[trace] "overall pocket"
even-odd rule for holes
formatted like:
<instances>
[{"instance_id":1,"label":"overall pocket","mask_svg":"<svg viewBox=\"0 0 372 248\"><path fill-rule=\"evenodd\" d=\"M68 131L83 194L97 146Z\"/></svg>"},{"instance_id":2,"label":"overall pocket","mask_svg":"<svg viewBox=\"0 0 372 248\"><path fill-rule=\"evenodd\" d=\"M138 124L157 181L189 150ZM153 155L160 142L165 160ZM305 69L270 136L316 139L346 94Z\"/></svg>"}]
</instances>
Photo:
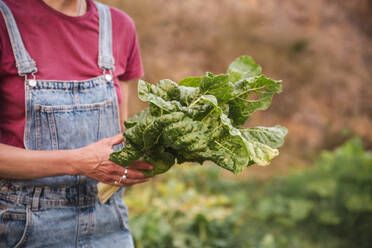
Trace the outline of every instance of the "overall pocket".
<instances>
[{"instance_id":1,"label":"overall pocket","mask_svg":"<svg viewBox=\"0 0 372 248\"><path fill-rule=\"evenodd\" d=\"M0 248L6 248L13 247L15 248L20 247L26 242L29 231L31 224L31 214L29 208L23 209L7 209L1 201L0 203Z\"/></svg>"},{"instance_id":2,"label":"overall pocket","mask_svg":"<svg viewBox=\"0 0 372 248\"><path fill-rule=\"evenodd\" d=\"M104 138L112 136L119 132L117 125L118 121L118 114L116 109L112 100L107 100L102 102L90 104L71 105L59 106L50 106L36 105L34 106L35 114L35 141L37 150L73 149L85 146Z\"/></svg>"}]
</instances>

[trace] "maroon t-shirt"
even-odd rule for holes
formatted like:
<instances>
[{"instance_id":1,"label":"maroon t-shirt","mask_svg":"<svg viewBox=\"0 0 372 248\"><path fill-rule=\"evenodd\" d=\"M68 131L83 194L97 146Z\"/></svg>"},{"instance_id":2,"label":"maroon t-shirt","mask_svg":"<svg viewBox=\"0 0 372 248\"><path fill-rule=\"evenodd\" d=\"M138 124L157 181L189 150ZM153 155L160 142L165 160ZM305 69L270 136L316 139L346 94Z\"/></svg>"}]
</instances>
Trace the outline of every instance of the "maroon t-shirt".
<instances>
[{"instance_id":1,"label":"maroon t-shirt","mask_svg":"<svg viewBox=\"0 0 372 248\"><path fill-rule=\"evenodd\" d=\"M99 18L97 9L92 0L87 0L88 9L84 15L76 17L68 16L55 10L40 0L3 0L13 13L25 46L31 57L35 60L38 70L36 74L36 79L57 80L82 80L99 76L102 72L98 65L98 48ZM24 148L23 140L25 121L25 102L24 79L18 75L14 57L4 19L0 14L0 143ZM137 37L133 20L125 13L114 8L110 8L112 17L113 53L115 60L115 69L114 74L116 91L120 103L121 99L119 80L126 81L141 77L143 73Z\"/></svg>"}]
</instances>

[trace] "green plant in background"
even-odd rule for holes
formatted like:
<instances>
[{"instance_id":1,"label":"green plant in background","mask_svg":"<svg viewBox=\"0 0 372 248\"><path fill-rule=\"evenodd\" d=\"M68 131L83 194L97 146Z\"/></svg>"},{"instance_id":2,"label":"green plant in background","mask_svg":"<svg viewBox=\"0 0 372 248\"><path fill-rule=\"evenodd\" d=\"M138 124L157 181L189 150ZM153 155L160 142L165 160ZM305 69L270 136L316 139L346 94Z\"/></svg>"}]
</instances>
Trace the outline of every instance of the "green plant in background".
<instances>
[{"instance_id":1,"label":"green plant in background","mask_svg":"<svg viewBox=\"0 0 372 248\"><path fill-rule=\"evenodd\" d=\"M187 173L182 175L182 169L178 168L169 172L169 176L163 181L156 183L154 188L149 185L141 189L141 197L134 197L139 192L131 191L124 197L129 209L136 210L132 214L130 221L131 230L136 240L136 247L227 247L235 242L234 237L231 233L234 229L238 220L233 217L235 215L232 200L223 192L219 193L215 191L212 194L212 188L213 180L206 184L203 180L191 180L196 177L207 179L219 179L219 171L211 166L203 170L195 166L187 169ZM230 231L226 232L227 227Z\"/></svg>"},{"instance_id":2,"label":"green plant in background","mask_svg":"<svg viewBox=\"0 0 372 248\"><path fill-rule=\"evenodd\" d=\"M326 237L337 237L341 242L337 247L369 247L372 242L372 154L363 150L360 139L354 139L332 152L323 152L320 157L316 160L313 168L291 175L284 179L275 180L266 187L264 195L257 203L257 217L261 218L266 221L288 227L292 230L301 227L312 240L320 241Z\"/></svg>"},{"instance_id":3,"label":"green plant in background","mask_svg":"<svg viewBox=\"0 0 372 248\"><path fill-rule=\"evenodd\" d=\"M130 223L137 247L162 247L166 248L201 247L283 248L292 247L370 247L372 240L372 153L364 151L360 139L354 139L332 152L325 151L316 160L312 168L299 171L283 178L276 178L264 183L229 180L220 177L220 171L215 167L206 165L204 169L194 165L185 170L180 166L160 178L157 182L128 190L125 196L125 200L131 212Z\"/></svg>"}]
</instances>

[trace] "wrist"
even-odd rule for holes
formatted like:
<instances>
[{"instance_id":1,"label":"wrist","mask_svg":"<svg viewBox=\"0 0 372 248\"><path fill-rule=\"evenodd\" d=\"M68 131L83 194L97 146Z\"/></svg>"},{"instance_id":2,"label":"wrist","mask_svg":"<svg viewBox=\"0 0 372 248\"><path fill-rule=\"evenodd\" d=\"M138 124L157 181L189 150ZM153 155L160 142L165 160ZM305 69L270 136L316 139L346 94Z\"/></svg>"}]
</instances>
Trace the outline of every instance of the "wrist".
<instances>
[{"instance_id":1,"label":"wrist","mask_svg":"<svg viewBox=\"0 0 372 248\"><path fill-rule=\"evenodd\" d=\"M66 154L67 162L67 170L66 174L71 175L77 175L81 173L78 166L81 163L82 159L80 158L81 154L79 151L79 149L75 149L71 150L68 150L68 153L70 154Z\"/></svg>"}]
</instances>

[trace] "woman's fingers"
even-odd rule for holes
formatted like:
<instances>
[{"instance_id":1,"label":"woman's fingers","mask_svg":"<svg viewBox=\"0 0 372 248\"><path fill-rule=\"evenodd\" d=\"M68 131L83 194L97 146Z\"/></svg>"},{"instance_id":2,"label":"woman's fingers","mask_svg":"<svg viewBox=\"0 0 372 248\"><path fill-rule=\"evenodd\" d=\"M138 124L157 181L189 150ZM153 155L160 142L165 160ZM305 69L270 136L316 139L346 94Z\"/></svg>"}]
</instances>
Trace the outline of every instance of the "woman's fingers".
<instances>
[{"instance_id":1,"label":"woman's fingers","mask_svg":"<svg viewBox=\"0 0 372 248\"><path fill-rule=\"evenodd\" d=\"M105 160L100 162L98 166L95 169L95 171L91 177L101 182L108 184L122 187L125 186L130 186L134 184L142 183L148 181L151 177L146 177L142 171L143 170L151 170L154 168L151 164L141 161L134 161L131 165L127 167L123 167L109 160ZM106 139L105 143L109 145L119 143L123 141L123 137L120 135L119 135ZM124 174L126 176L124 180L123 178Z\"/></svg>"},{"instance_id":2,"label":"woman's fingers","mask_svg":"<svg viewBox=\"0 0 372 248\"><path fill-rule=\"evenodd\" d=\"M141 171L136 170L132 169L128 169L125 180L122 178L124 174L125 170L125 167L123 171L121 174L114 173L116 174L109 174L105 173L105 174L100 176L99 181L103 182L104 183L122 187L125 186L130 186L134 184L141 183L148 181L150 178L145 176Z\"/></svg>"},{"instance_id":3,"label":"woman's fingers","mask_svg":"<svg viewBox=\"0 0 372 248\"><path fill-rule=\"evenodd\" d=\"M137 160L139 161L134 161L128 168L132 169L147 170L152 170L154 168L153 165L150 164L146 162L142 161L141 161Z\"/></svg>"},{"instance_id":4,"label":"woman's fingers","mask_svg":"<svg viewBox=\"0 0 372 248\"><path fill-rule=\"evenodd\" d=\"M143 173L143 172L135 170L128 169L126 176L127 179L146 179L149 177L146 177ZM122 177L124 174L124 173L122 174L117 177L114 178L117 179L118 182Z\"/></svg>"},{"instance_id":5,"label":"woman's fingers","mask_svg":"<svg viewBox=\"0 0 372 248\"><path fill-rule=\"evenodd\" d=\"M127 168L118 165L114 163L113 163L109 165L106 165L105 173L109 175L110 176L115 177L119 176L120 177L124 175L126 170L127 170L126 174L127 178L138 179L146 178L146 176L139 170L135 169L131 167L125 167Z\"/></svg>"},{"instance_id":6,"label":"woman's fingers","mask_svg":"<svg viewBox=\"0 0 372 248\"><path fill-rule=\"evenodd\" d=\"M123 175L125 171L125 168L122 167L113 162L109 161L107 161L104 166L101 167L101 171L103 171L103 173L110 175Z\"/></svg>"},{"instance_id":7,"label":"woman's fingers","mask_svg":"<svg viewBox=\"0 0 372 248\"><path fill-rule=\"evenodd\" d=\"M114 163L110 163L101 168L101 173L104 178L102 178L102 180L106 180L109 178L114 181L119 181L122 176L125 175L127 179L145 179L147 178L142 171L127 167L126 168L118 165Z\"/></svg>"},{"instance_id":8,"label":"woman's fingers","mask_svg":"<svg viewBox=\"0 0 372 248\"><path fill-rule=\"evenodd\" d=\"M136 184L147 182L150 179L127 179L123 182L122 180L121 185L124 186L130 186Z\"/></svg>"},{"instance_id":9,"label":"woman's fingers","mask_svg":"<svg viewBox=\"0 0 372 248\"><path fill-rule=\"evenodd\" d=\"M136 170L128 169L127 176L126 174L127 178L134 179L140 179L147 178L144 174L143 172Z\"/></svg>"}]
</instances>

